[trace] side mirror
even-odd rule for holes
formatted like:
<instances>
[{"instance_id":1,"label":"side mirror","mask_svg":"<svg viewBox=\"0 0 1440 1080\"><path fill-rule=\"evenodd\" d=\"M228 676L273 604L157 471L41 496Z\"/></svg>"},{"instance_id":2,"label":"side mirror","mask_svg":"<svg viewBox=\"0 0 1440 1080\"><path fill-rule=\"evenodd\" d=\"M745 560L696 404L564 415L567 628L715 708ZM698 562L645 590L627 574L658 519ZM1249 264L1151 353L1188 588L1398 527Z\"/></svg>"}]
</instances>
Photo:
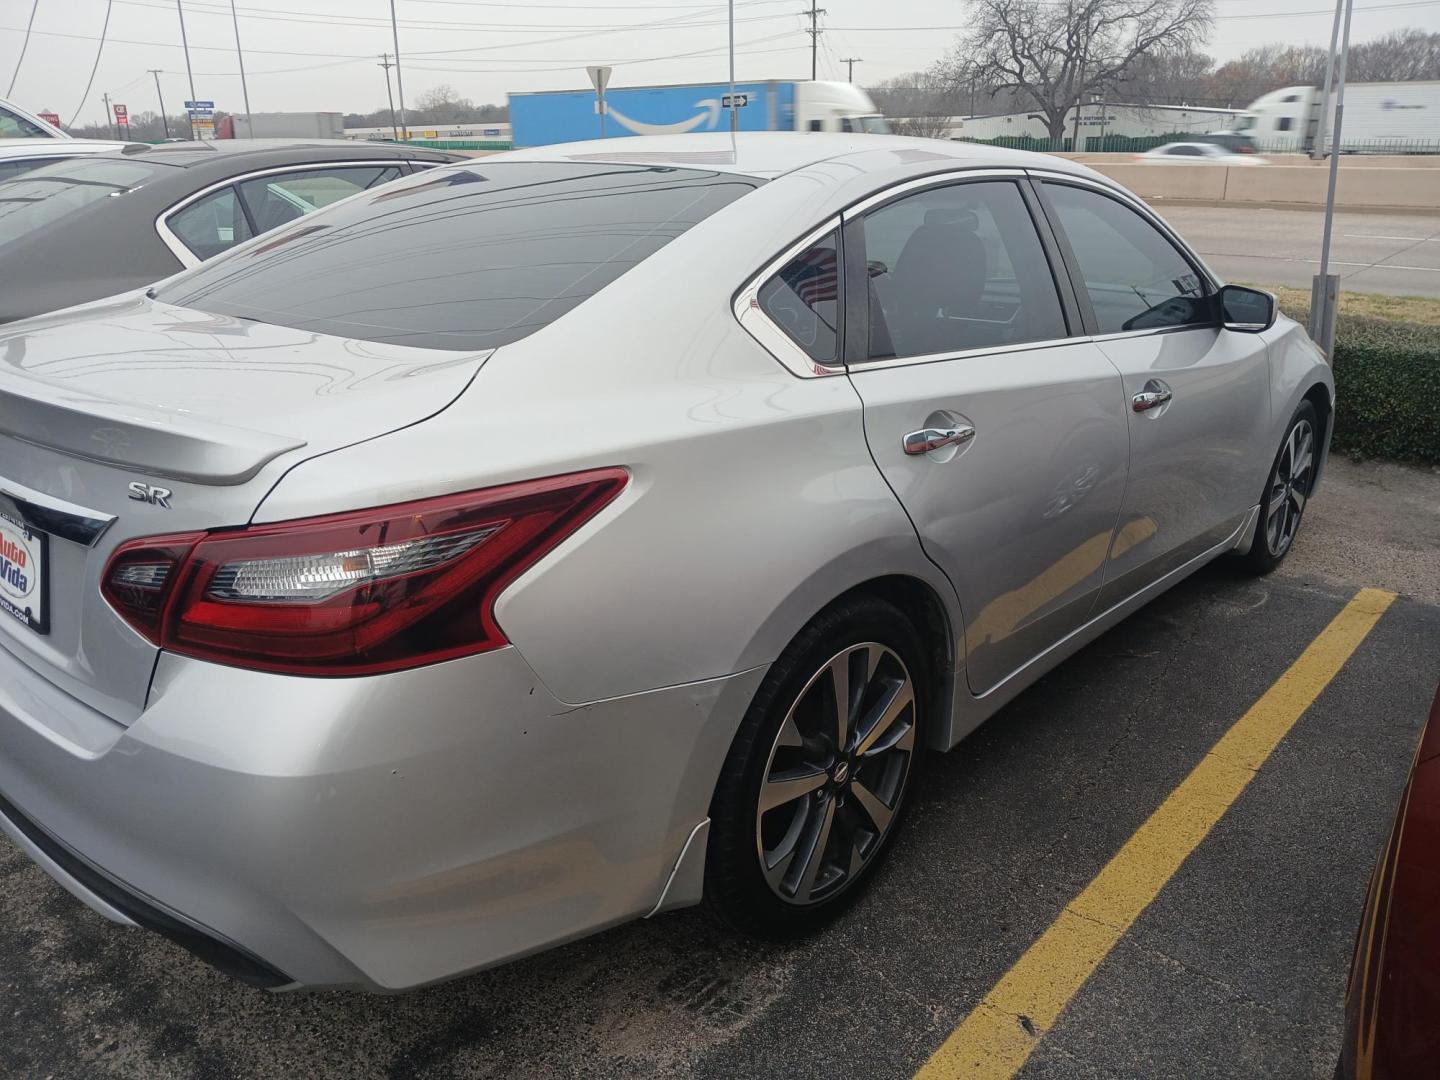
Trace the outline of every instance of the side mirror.
<instances>
[{"instance_id":1,"label":"side mirror","mask_svg":"<svg viewBox=\"0 0 1440 1080\"><path fill-rule=\"evenodd\" d=\"M1224 329L1247 333L1259 333L1270 329L1274 324L1276 317L1276 300L1272 294L1238 285L1224 285L1218 293L1218 303L1221 323Z\"/></svg>"}]
</instances>

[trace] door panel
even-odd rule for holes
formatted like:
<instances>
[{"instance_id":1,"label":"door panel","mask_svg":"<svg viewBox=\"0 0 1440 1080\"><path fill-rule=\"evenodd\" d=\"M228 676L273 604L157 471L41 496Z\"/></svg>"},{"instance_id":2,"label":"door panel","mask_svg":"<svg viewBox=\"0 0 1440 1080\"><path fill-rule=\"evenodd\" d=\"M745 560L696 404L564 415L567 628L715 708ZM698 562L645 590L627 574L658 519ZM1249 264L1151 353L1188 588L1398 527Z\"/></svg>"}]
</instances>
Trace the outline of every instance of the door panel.
<instances>
[{"instance_id":1,"label":"door panel","mask_svg":"<svg viewBox=\"0 0 1440 1080\"><path fill-rule=\"evenodd\" d=\"M915 524L927 555L949 576L960 598L964 618L967 675L972 693L983 693L1085 621L1102 581L1105 559L1124 493L1128 445L1117 374L1097 345L1078 342L1049 348L855 372L850 376L864 403L866 429L873 456ZM950 446L917 457L904 453L903 435L927 425L936 411L945 411L974 427L976 435L957 452Z\"/></svg>"},{"instance_id":2,"label":"door panel","mask_svg":"<svg viewBox=\"0 0 1440 1080\"><path fill-rule=\"evenodd\" d=\"M926 554L950 577L963 606L967 676L972 693L986 692L1086 620L1097 594L1125 486L1128 440L1119 376L1103 352L1090 341L1070 340L1057 280L1019 184L1006 178L932 186L890 201L846 226L847 350L856 352L848 372L864 404L866 433L874 459L914 523ZM857 284L852 265L865 268Z\"/></svg>"},{"instance_id":3,"label":"door panel","mask_svg":"<svg viewBox=\"0 0 1440 1080\"><path fill-rule=\"evenodd\" d=\"M1042 186L1052 220L1077 276L1076 285L1101 348L1121 374L1130 436L1129 485L1122 514L1129 531L1118 532L1099 605L1111 606L1226 538L1260 496L1255 463L1269 454L1255 442L1268 427L1270 382L1265 344L1258 336L1221 330L1207 275L1156 224L1117 197L1080 185L1046 181Z\"/></svg>"},{"instance_id":4,"label":"door panel","mask_svg":"<svg viewBox=\"0 0 1440 1080\"><path fill-rule=\"evenodd\" d=\"M1143 535L1135 534L1127 545L1118 536L1100 603L1107 608L1228 537L1246 511L1260 499L1263 477L1257 478L1257 462L1268 453L1255 442L1269 422L1269 381L1265 347L1259 336L1206 327L1098 343L1121 373L1126 403L1157 379L1167 385L1173 397L1163 406L1140 413L1128 408L1130 432L1130 481L1125 503L1126 520L1148 522Z\"/></svg>"}]
</instances>

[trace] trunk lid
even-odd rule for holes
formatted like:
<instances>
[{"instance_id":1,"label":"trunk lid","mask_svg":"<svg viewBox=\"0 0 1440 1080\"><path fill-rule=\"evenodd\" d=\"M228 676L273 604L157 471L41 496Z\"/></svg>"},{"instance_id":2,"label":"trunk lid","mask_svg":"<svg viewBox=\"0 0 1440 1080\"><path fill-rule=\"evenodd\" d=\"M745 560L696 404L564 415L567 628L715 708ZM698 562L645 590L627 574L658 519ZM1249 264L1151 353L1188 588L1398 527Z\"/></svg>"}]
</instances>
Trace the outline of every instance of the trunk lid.
<instances>
[{"instance_id":1,"label":"trunk lid","mask_svg":"<svg viewBox=\"0 0 1440 1080\"><path fill-rule=\"evenodd\" d=\"M243 525L278 478L297 462L419 422L454 402L488 356L341 338L157 303L138 293L0 327L0 561L7 552L30 567L12 567L9 593L0 567L1 645L65 691L121 723L130 723L144 706L156 650L113 613L99 593L101 571L116 545L134 537Z\"/></svg>"}]
</instances>

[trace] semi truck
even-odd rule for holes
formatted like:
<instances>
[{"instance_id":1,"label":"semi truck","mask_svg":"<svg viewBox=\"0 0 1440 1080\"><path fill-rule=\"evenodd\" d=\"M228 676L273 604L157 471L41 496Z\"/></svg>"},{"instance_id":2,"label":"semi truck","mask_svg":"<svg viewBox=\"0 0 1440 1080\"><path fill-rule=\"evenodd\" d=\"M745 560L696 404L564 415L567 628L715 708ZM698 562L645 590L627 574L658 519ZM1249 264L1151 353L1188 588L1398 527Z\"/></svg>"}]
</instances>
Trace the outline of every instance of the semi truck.
<instances>
[{"instance_id":1,"label":"semi truck","mask_svg":"<svg viewBox=\"0 0 1440 1080\"><path fill-rule=\"evenodd\" d=\"M343 114L336 112L277 112L273 113L253 113L248 116L238 114L221 119L217 138L263 138L340 139L345 137Z\"/></svg>"},{"instance_id":2,"label":"semi truck","mask_svg":"<svg viewBox=\"0 0 1440 1080\"><path fill-rule=\"evenodd\" d=\"M729 83L693 84L608 88L605 93L605 110L602 115L594 89L509 93L509 116L516 148L592 139L731 130L731 92ZM769 80L735 84L734 111L737 131L840 131L886 133L889 127L864 90L847 82Z\"/></svg>"},{"instance_id":3,"label":"semi truck","mask_svg":"<svg viewBox=\"0 0 1440 1080\"><path fill-rule=\"evenodd\" d=\"M1418 81L1347 84L1344 90L1341 152L1388 153L1440 153L1440 81ZM1327 103L1323 89L1312 86L1291 86L1262 95L1249 106L1226 133L1251 137L1262 151L1311 152L1318 138L1324 150L1329 148L1335 109L1335 92Z\"/></svg>"}]
</instances>

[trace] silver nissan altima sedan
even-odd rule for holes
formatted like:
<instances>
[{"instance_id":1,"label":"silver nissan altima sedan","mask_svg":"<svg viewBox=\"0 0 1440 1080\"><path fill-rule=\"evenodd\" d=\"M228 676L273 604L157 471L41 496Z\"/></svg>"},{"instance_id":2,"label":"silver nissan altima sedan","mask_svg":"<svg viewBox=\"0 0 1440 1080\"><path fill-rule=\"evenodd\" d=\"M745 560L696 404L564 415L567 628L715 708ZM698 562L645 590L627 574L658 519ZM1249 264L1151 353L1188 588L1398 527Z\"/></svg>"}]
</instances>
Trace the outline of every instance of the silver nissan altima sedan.
<instances>
[{"instance_id":1,"label":"silver nissan altima sedan","mask_svg":"<svg viewBox=\"0 0 1440 1080\"><path fill-rule=\"evenodd\" d=\"M252 985L404 989L496 964L621 922L704 901L741 931L775 938L810 932L853 901L895 838L924 750L947 750L1046 670L1200 566L1228 552L1263 573L1285 558L1326 459L1334 388L1326 359L1266 293L1223 284L1145 204L1082 164L990 147L873 136L762 134L614 140L517 152L436 169L338 203L151 288L9 325L0 345L0 826L62 885L107 918L159 931Z\"/></svg>"}]
</instances>

